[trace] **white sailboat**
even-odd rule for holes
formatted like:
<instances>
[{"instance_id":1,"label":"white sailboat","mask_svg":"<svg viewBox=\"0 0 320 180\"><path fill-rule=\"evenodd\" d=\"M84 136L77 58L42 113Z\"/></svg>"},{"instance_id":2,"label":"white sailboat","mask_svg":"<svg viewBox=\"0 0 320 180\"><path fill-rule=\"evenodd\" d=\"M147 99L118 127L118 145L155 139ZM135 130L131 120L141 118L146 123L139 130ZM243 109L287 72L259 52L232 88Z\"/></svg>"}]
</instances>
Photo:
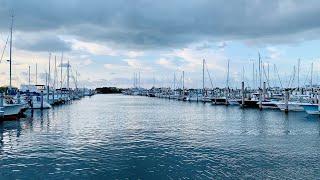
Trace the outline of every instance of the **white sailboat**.
<instances>
[{"instance_id":1,"label":"white sailboat","mask_svg":"<svg viewBox=\"0 0 320 180\"><path fill-rule=\"evenodd\" d=\"M19 102L14 102L11 98L13 98L14 97L10 97L10 100L6 101L4 98L3 94L2 93L0 98L1 100L0 104L1 110L2 111L3 111L4 118L13 117L18 116L22 111L25 105ZM13 25L13 15L12 17L10 30L9 55L9 94L12 93L12 43ZM19 99L18 101L20 101Z\"/></svg>"}]
</instances>

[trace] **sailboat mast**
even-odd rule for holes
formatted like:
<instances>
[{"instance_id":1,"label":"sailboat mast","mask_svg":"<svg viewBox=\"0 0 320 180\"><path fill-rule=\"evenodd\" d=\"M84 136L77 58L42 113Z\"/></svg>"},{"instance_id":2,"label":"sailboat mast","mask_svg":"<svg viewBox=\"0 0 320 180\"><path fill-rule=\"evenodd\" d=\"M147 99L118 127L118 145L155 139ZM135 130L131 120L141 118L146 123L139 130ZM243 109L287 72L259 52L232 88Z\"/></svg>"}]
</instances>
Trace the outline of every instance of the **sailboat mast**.
<instances>
[{"instance_id":1,"label":"sailboat mast","mask_svg":"<svg viewBox=\"0 0 320 180\"><path fill-rule=\"evenodd\" d=\"M176 76L174 71L174 85L173 90L175 90L176 86Z\"/></svg>"},{"instance_id":2,"label":"sailboat mast","mask_svg":"<svg viewBox=\"0 0 320 180\"><path fill-rule=\"evenodd\" d=\"M67 87L69 92L69 87L70 89L69 84L69 70L70 66L69 68L70 64L68 60L67 71Z\"/></svg>"},{"instance_id":3,"label":"sailboat mast","mask_svg":"<svg viewBox=\"0 0 320 180\"><path fill-rule=\"evenodd\" d=\"M184 70L182 73L182 77L183 89L183 93L185 88L184 85Z\"/></svg>"},{"instance_id":4,"label":"sailboat mast","mask_svg":"<svg viewBox=\"0 0 320 180\"><path fill-rule=\"evenodd\" d=\"M54 64L54 86L53 84L54 87L52 88L56 89L56 85L57 71L57 66L56 57L55 55Z\"/></svg>"},{"instance_id":5,"label":"sailboat mast","mask_svg":"<svg viewBox=\"0 0 320 180\"><path fill-rule=\"evenodd\" d=\"M253 82L252 87L254 90L255 86L255 65L253 60L252 72Z\"/></svg>"},{"instance_id":6,"label":"sailboat mast","mask_svg":"<svg viewBox=\"0 0 320 180\"><path fill-rule=\"evenodd\" d=\"M48 72L48 84L47 85L49 89L51 77L51 53L49 53L49 59Z\"/></svg>"},{"instance_id":7,"label":"sailboat mast","mask_svg":"<svg viewBox=\"0 0 320 180\"><path fill-rule=\"evenodd\" d=\"M62 80L63 77L62 76L63 72L62 74L63 59L63 53L62 53L60 65L60 90L62 90L63 78Z\"/></svg>"},{"instance_id":8,"label":"sailboat mast","mask_svg":"<svg viewBox=\"0 0 320 180\"><path fill-rule=\"evenodd\" d=\"M260 87L259 88L263 87L262 86L262 80L261 77L262 79L261 75L262 77L261 72L261 65L262 67L261 61L261 57L259 52L259 85Z\"/></svg>"},{"instance_id":9,"label":"sailboat mast","mask_svg":"<svg viewBox=\"0 0 320 180\"><path fill-rule=\"evenodd\" d=\"M227 88L229 88L229 73L230 71L229 69L230 65L229 67L230 60L228 58L227 67Z\"/></svg>"},{"instance_id":10,"label":"sailboat mast","mask_svg":"<svg viewBox=\"0 0 320 180\"><path fill-rule=\"evenodd\" d=\"M311 64L311 78L310 83L312 89L313 83L313 61Z\"/></svg>"},{"instance_id":11,"label":"sailboat mast","mask_svg":"<svg viewBox=\"0 0 320 180\"><path fill-rule=\"evenodd\" d=\"M138 81L139 85L138 83L138 87L139 89L141 85L140 82L140 72L139 70L138 79L139 77Z\"/></svg>"},{"instance_id":12,"label":"sailboat mast","mask_svg":"<svg viewBox=\"0 0 320 180\"><path fill-rule=\"evenodd\" d=\"M31 84L30 71L30 64L28 67L28 84L30 85Z\"/></svg>"},{"instance_id":13,"label":"sailboat mast","mask_svg":"<svg viewBox=\"0 0 320 180\"><path fill-rule=\"evenodd\" d=\"M205 59L203 59L203 63L202 67L203 65L202 70L202 82L203 88L202 86L203 90L203 94L202 92L203 96L205 93L205 72L204 74L205 68Z\"/></svg>"},{"instance_id":14,"label":"sailboat mast","mask_svg":"<svg viewBox=\"0 0 320 180\"><path fill-rule=\"evenodd\" d=\"M300 79L300 57L298 60L298 68L297 72L298 70L297 74L298 78L297 76L297 85L299 90L300 86L300 81L299 83Z\"/></svg>"},{"instance_id":15,"label":"sailboat mast","mask_svg":"<svg viewBox=\"0 0 320 180\"><path fill-rule=\"evenodd\" d=\"M10 34L10 41L9 56L9 61L10 65L9 70L9 88L11 91L12 87L12 42L13 26L13 20L14 16L12 14L11 19L12 17L11 21Z\"/></svg>"},{"instance_id":16,"label":"sailboat mast","mask_svg":"<svg viewBox=\"0 0 320 180\"><path fill-rule=\"evenodd\" d=\"M35 68L36 72L36 78L35 76L36 82L35 81L36 85L38 84L37 81L38 71L37 64L36 62L36 70Z\"/></svg>"}]
</instances>

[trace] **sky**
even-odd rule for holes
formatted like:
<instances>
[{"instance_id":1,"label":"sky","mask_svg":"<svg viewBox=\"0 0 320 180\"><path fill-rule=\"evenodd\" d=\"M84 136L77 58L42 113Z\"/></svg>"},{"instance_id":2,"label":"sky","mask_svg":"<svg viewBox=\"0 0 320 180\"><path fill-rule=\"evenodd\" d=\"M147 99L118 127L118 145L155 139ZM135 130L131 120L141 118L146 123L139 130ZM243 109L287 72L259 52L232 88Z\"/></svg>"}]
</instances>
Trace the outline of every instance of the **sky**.
<instances>
[{"instance_id":1,"label":"sky","mask_svg":"<svg viewBox=\"0 0 320 180\"><path fill-rule=\"evenodd\" d=\"M28 66L31 70L31 83L35 83L36 76L35 71L36 63L38 67L38 84L44 84L51 56L51 86L56 76L56 82L60 81L60 65L63 72L62 78L65 85L66 79L66 62L70 61L72 78L70 85L75 86L75 77L77 73L78 86L91 88L105 86L132 87L134 74L140 74L140 86L149 88L154 85L158 87L173 87L175 75L176 86L181 86L182 70L185 74L185 87L190 88L197 88L202 87L202 63L205 58L205 86L209 88L218 86L222 87L226 86L228 59L230 64L230 86L239 87L242 80L249 86L257 86L258 54L260 55L263 66L263 81L267 81L272 86L284 86L297 85L298 58L300 59L299 78L300 85L318 83L320 72L319 50L320 42L320 1L316 0L196 0L163 0L159 1L145 0L29 0L0 0L0 52L4 54L0 64L0 86L6 86L9 82L9 52L6 43L9 33L12 15L14 15L13 24L13 84L18 87L22 84L28 84ZM57 72L54 76L56 60ZM61 57L63 52L63 61L61 66ZM311 71L313 62L313 74Z\"/></svg>"}]
</instances>

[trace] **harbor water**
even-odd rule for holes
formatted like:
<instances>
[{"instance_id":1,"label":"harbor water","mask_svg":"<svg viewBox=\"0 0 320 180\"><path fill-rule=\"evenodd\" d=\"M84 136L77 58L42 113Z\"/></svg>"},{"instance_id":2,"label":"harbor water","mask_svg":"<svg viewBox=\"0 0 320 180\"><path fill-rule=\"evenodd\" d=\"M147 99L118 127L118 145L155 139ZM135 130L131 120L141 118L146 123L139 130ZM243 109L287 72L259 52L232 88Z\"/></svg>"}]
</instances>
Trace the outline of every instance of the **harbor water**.
<instances>
[{"instance_id":1,"label":"harbor water","mask_svg":"<svg viewBox=\"0 0 320 180\"><path fill-rule=\"evenodd\" d=\"M238 106L216 106L209 104L184 102L165 99L119 95L96 95L75 101L70 105L56 106L49 110L26 112L27 116L19 121L0 122L0 179L126 179L176 179L180 178L201 179L244 178L275 178L279 179L294 178L314 179L320 176L320 116L310 116L303 112L291 112L287 115L279 110L272 110L242 109Z\"/></svg>"}]
</instances>

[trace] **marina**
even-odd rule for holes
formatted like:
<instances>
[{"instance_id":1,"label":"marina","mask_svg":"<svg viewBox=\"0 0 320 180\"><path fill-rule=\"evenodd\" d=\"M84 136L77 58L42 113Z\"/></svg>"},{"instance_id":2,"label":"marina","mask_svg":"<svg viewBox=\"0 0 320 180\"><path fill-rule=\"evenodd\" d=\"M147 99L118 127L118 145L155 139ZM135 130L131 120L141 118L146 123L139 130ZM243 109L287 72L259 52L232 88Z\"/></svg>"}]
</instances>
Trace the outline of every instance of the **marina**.
<instances>
[{"instance_id":1,"label":"marina","mask_svg":"<svg viewBox=\"0 0 320 180\"><path fill-rule=\"evenodd\" d=\"M265 72L266 67L264 66L259 53L257 70L253 68L252 78L253 84L246 84L243 80L240 86L229 83L229 59L227 63L226 87L213 87L213 85L210 73L206 68L206 63L203 59L202 72L202 89L186 88L184 82L186 72L182 71L181 79L177 82L175 74L174 75L173 85L168 87L163 87L157 88L153 86L151 89L147 89L140 86L140 73L138 78L134 76L133 82L133 87L123 91L122 94L126 95L156 97L176 100L180 101L197 102L210 103L213 105L235 105L244 108L252 108L260 110L265 109L277 109L287 113L290 111L302 111L311 115L320 115L320 89L318 85L312 83L313 74L310 75L310 84L305 84L301 87L299 80L300 79L299 74L294 73L292 76L288 87L284 87L270 86L270 78L266 74L262 75L262 71ZM211 88L207 88L205 82L205 69L211 84ZM254 83L260 84L257 88L254 88ZM311 72L313 72L313 63L311 67ZM300 67L300 59L298 62L298 67ZM254 82L255 78L259 80L258 82ZM230 88L232 87L242 87L240 88ZM297 84L297 88L293 86Z\"/></svg>"},{"instance_id":2,"label":"marina","mask_svg":"<svg viewBox=\"0 0 320 180\"><path fill-rule=\"evenodd\" d=\"M12 0L0 0L0 180L59 180L140 179L144 180L227 179L320 179L320 54L318 48L320 44L320 24L317 19L320 14L320 1L272 0L239 0L233 1L211 0L168 1L136 0L94 0L50 1L30 0L26 1Z\"/></svg>"}]
</instances>

